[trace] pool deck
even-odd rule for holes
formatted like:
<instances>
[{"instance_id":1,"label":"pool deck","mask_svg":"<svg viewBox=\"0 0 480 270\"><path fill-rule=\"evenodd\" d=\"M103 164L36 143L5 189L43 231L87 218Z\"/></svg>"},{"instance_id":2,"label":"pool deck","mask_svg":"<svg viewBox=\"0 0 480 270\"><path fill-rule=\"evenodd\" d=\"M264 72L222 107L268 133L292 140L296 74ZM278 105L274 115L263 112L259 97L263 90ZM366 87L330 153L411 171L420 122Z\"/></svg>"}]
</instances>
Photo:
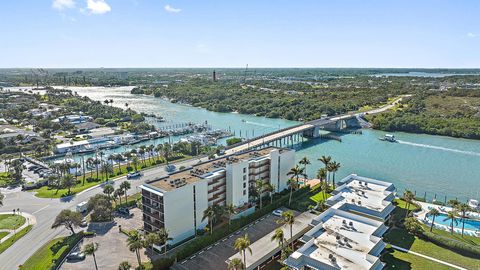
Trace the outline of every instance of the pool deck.
<instances>
[{"instance_id":1,"label":"pool deck","mask_svg":"<svg viewBox=\"0 0 480 270\"><path fill-rule=\"evenodd\" d=\"M423 223L429 226L431 225L431 221L426 216L431 208L436 208L440 213L445 214L448 212L453 210L453 208L448 206L443 206L437 205L430 203L415 201L415 203L421 206L421 210L413 215L417 218L417 219ZM463 229L465 234L472 236L480 237L480 230ZM434 227L438 229L447 230L445 231L450 231L450 227L442 224L435 223ZM470 217L476 218L480 218L480 213L469 212ZM461 228L454 227L454 232L461 234Z\"/></svg>"}]
</instances>

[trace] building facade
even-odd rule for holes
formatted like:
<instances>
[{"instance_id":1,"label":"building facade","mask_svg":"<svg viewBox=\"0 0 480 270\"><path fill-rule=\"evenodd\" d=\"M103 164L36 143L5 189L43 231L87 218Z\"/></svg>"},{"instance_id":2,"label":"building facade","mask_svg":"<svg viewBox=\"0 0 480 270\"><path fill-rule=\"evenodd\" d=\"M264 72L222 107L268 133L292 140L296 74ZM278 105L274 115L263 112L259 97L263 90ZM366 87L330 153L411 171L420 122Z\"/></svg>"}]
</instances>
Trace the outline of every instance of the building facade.
<instances>
[{"instance_id":1,"label":"building facade","mask_svg":"<svg viewBox=\"0 0 480 270\"><path fill-rule=\"evenodd\" d=\"M174 244L186 239L195 235L196 230L204 229L209 220L203 218L203 213L209 206L220 205L218 206L232 205L237 208L238 215L252 209L253 205L250 189L259 180L273 185L275 192L279 192L287 188L288 172L295 164L295 154L293 150L269 147L261 150L245 152L240 154L234 154L198 164L192 167L146 183L141 186L142 192L143 213L144 227L146 231L156 231L164 227L172 239L170 243Z\"/></svg>"}]
</instances>

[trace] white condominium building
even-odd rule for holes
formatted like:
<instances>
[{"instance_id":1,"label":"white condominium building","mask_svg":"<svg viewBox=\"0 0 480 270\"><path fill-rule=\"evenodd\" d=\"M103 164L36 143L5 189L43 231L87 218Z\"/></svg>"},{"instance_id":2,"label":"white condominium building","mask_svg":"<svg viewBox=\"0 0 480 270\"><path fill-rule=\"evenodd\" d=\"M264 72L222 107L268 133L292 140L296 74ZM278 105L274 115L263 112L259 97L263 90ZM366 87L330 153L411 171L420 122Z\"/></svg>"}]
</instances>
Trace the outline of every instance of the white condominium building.
<instances>
[{"instance_id":1,"label":"white condominium building","mask_svg":"<svg viewBox=\"0 0 480 270\"><path fill-rule=\"evenodd\" d=\"M395 207L392 203L395 197L395 187L392 183L359 176L355 174L350 174L350 175L341 180L335 190L332 192L333 196L327 199L327 205L342 210L352 212L369 217L378 219L382 221L387 220Z\"/></svg>"},{"instance_id":2,"label":"white condominium building","mask_svg":"<svg viewBox=\"0 0 480 270\"><path fill-rule=\"evenodd\" d=\"M330 208L312 220L312 224L313 228L304 235L300 241L305 244L297 250L284 261L291 269L301 270L314 269L341 269L376 270L382 269L384 265L379 258L381 252L384 248L385 244L382 240L382 235L387 231L387 227L380 221L333 208Z\"/></svg>"},{"instance_id":3,"label":"white condominium building","mask_svg":"<svg viewBox=\"0 0 480 270\"><path fill-rule=\"evenodd\" d=\"M162 178L150 181L141 186L142 192L143 213L144 227L146 231L155 231L165 227L172 239L169 243L174 244L186 239L195 235L196 230L205 228L208 222L205 218L202 222L203 211L209 206L218 205L222 206L233 204L238 210L238 216L251 212L253 206L249 194L249 187L255 185L256 180L261 180L274 186L277 193L287 188L287 173L295 164L295 154L293 150L269 147L259 150L230 155L202 163Z\"/></svg>"}]
</instances>

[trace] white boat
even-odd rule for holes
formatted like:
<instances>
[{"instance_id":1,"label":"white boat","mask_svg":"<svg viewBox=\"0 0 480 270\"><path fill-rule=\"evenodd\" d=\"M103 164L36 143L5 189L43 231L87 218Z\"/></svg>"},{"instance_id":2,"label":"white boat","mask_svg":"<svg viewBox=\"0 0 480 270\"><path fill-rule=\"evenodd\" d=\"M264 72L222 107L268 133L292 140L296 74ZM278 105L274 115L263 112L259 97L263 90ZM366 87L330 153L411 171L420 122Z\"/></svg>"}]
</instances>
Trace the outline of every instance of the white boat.
<instances>
[{"instance_id":1,"label":"white boat","mask_svg":"<svg viewBox=\"0 0 480 270\"><path fill-rule=\"evenodd\" d=\"M471 208L476 210L479 209L480 209L479 201L474 199L469 199L467 203L468 203L469 207L471 207Z\"/></svg>"},{"instance_id":2,"label":"white boat","mask_svg":"<svg viewBox=\"0 0 480 270\"><path fill-rule=\"evenodd\" d=\"M385 134L383 138L379 138L379 140L391 142L397 142L397 141L394 135L392 134Z\"/></svg>"}]
</instances>

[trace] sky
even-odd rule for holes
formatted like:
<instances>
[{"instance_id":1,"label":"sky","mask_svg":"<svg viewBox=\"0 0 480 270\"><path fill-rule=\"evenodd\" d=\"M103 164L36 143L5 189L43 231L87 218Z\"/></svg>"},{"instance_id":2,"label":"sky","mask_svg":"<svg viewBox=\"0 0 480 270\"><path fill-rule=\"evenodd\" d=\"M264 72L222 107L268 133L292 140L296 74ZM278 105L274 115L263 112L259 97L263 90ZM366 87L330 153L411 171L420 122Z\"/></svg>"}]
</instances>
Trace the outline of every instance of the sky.
<instances>
[{"instance_id":1,"label":"sky","mask_svg":"<svg viewBox=\"0 0 480 270\"><path fill-rule=\"evenodd\" d=\"M41 67L45 68L66 67L77 68L122 67L243 67L247 64L251 67L347 67L480 68L480 0L469 0L262 0L71 0L0 0L0 68Z\"/></svg>"}]
</instances>

